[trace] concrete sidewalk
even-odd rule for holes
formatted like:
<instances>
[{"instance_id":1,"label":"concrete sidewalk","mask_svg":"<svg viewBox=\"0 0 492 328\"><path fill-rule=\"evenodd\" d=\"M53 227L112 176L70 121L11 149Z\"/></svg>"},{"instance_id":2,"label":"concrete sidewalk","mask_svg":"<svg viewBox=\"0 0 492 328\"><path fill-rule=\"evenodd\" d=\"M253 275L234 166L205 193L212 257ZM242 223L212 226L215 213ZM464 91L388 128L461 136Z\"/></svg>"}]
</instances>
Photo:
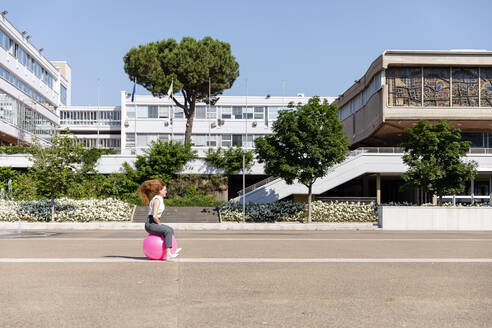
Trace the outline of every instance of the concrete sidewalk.
<instances>
[{"instance_id":1,"label":"concrete sidewalk","mask_svg":"<svg viewBox=\"0 0 492 328\"><path fill-rule=\"evenodd\" d=\"M309 224L297 223L246 223L225 222L221 223L165 223L179 231L224 230L287 230L310 231L345 230L379 230L377 223L359 223L355 222L341 223L313 223ZM84 223L62 222L28 222L20 221L18 222L0 222L0 231L5 230L100 230L140 230L144 229L144 223L120 222L88 222Z\"/></svg>"}]
</instances>

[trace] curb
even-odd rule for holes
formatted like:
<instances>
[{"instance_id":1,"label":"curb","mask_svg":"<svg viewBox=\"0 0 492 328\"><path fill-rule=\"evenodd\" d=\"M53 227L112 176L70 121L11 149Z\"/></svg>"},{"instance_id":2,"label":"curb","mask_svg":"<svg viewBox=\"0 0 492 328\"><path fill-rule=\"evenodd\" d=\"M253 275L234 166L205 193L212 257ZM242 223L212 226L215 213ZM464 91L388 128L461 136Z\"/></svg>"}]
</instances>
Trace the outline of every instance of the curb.
<instances>
[{"instance_id":1,"label":"curb","mask_svg":"<svg viewBox=\"0 0 492 328\"><path fill-rule=\"evenodd\" d=\"M174 229L180 231L195 231L218 230L222 231L231 230L286 230L309 231L346 230L380 230L377 224L371 223L313 223L309 224L297 223L246 223L225 222L221 223L165 223ZM120 222L93 222L81 223L59 222L48 223L42 222L31 222L20 221L16 222L0 222L0 230L46 230L50 231L57 230L144 230L144 223Z\"/></svg>"}]
</instances>

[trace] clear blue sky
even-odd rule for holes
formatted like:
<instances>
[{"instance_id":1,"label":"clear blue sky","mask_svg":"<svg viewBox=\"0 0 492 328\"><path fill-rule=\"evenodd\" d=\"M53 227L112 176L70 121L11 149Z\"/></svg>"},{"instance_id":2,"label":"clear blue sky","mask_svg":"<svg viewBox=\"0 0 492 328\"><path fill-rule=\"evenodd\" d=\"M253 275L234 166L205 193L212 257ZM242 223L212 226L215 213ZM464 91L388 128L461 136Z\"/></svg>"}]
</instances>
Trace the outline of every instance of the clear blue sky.
<instances>
[{"instance_id":1,"label":"clear blue sky","mask_svg":"<svg viewBox=\"0 0 492 328\"><path fill-rule=\"evenodd\" d=\"M128 0L38 1L1 0L0 10L8 10L7 18L21 31L28 31L36 47L45 49L43 53L49 60L67 60L72 67L72 105L93 105L97 103L97 78L101 79L101 105L120 105L120 90L131 91L132 85L124 71L122 58L130 48L153 41L170 38L181 39L184 35L199 38L209 35L231 44L232 52L240 66L240 75L233 87L224 95L244 95L247 78L249 95L267 95L280 96L282 92L282 81L285 81L285 95L294 95L300 91L308 95L337 96L364 74L372 61L386 49L492 49L492 2L471 0L423 1L294 1L288 0L208 1ZM147 93L143 87L137 87L137 93Z\"/></svg>"}]
</instances>

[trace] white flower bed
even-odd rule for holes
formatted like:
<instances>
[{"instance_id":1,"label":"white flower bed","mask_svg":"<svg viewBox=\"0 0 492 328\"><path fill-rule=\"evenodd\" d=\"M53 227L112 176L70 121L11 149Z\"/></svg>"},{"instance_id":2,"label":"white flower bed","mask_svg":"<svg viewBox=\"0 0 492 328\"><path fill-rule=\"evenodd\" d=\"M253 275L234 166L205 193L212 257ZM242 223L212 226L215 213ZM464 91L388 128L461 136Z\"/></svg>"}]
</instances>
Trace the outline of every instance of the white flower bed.
<instances>
[{"instance_id":1,"label":"white flower bed","mask_svg":"<svg viewBox=\"0 0 492 328\"><path fill-rule=\"evenodd\" d=\"M374 222L378 220L374 210L375 206L373 202L366 204L358 202L330 202L314 201L312 204L312 222ZM294 214L292 210L284 215L280 213L274 217L276 222L307 222L308 210L306 203L303 211L301 205L301 211ZM226 207L221 210L221 217L223 221L241 222L243 218L242 213L241 204L234 206ZM246 222L273 222L271 214L269 221L265 216L265 212L258 213L258 210L250 209L246 208ZM290 206L287 204L283 204L280 202L276 204L272 203L269 207ZM253 207L252 203L246 206ZM269 204L260 204L264 206Z\"/></svg>"},{"instance_id":2,"label":"white flower bed","mask_svg":"<svg viewBox=\"0 0 492 328\"><path fill-rule=\"evenodd\" d=\"M357 202L330 202L314 201L312 204L312 222L373 222L377 221L377 216L374 211L374 203L372 202L368 204ZM306 222L308 214L307 205L305 211L296 217L295 220L298 221Z\"/></svg>"},{"instance_id":3,"label":"white flower bed","mask_svg":"<svg viewBox=\"0 0 492 328\"><path fill-rule=\"evenodd\" d=\"M106 221L130 221L133 206L120 200L110 198L104 199L72 200L74 199L61 198L55 200L55 221L60 222L66 221L75 222ZM51 221L50 208L50 200L28 201L18 201L0 200L0 221L16 221L20 220L29 221Z\"/></svg>"}]
</instances>

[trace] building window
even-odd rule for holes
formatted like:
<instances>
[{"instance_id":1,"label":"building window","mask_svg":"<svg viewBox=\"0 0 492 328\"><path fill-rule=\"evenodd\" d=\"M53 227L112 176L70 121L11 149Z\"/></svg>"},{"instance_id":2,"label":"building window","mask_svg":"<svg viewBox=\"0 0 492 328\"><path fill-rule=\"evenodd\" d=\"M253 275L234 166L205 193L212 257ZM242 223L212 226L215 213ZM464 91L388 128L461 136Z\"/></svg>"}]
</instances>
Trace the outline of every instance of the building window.
<instances>
[{"instance_id":1,"label":"building window","mask_svg":"<svg viewBox=\"0 0 492 328\"><path fill-rule=\"evenodd\" d=\"M233 146L237 146L241 147L243 144L243 135L232 135L232 144Z\"/></svg>"},{"instance_id":2,"label":"building window","mask_svg":"<svg viewBox=\"0 0 492 328\"><path fill-rule=\"evenodd\" d=\"M468 141L471 143L470 146L472 148L481 148L485 147L485 141L484 134L480 132L476 132L474 133L462 133L462 140L464 141Z\"/></svg>"},{"instance_id":3,"label":"building window","mask_svg":"<svg viewBox=\"0 0 492 328\"><path fill-rule=\"evenodd\" d=\"M217 117L217 107L213 106L209 106L208 108L207 106L207 119L216 119Z\"/></svg>"},{"instance_id":4,"label":"building window","mask_svg":"<svg viewBox=\"0 0 492 328\"><path fill-rule=\"evenodd\" d=\"M480 93L480 106L485 107L492 107L492 68L481 68L480 71L481 86L479 87L481 88Z\"/></svg>"},{"instance_id":5,"label":"building window","mask_svg":"<svg viewBox=\"0 0 492 328\"><path fill-rule=\"evenodd\" d=\"M207 142L207 146L211 147L215 147L217 146L217 142L218 136L216 135L208 135Z\"/></svg>"},{"instance_id":6,"label":"building window","mask_svg":"<svg viewBox=\"0 0 492 328\"><path fill-rule=\"evenodd\" d=\"M158 106L152 105L153 106L148 106L148 118L158 118Z\"/></svg>"},{"instance_id":7,"label":"building window","mask_svg":"<svg viewBox=\"0 0 492 328\"><path fill-rule=\"evenodd\" d=\"M270 121L277 120L278 116L278 111L282 108L276 107L268 107L268 120Z\"/></svg>"},{"instance_id":8,"label":"building window","mask_svg":"<svg viewBox=\"0 0 492 328\"><path fill-rule=\"evenodd\" d=\"M247 107L243 108L243 119L253 119L253 108L251 107Z\"/></svg>"},{"instance_id":9,"label":"building window","mask_svg":"<svg viewBox=\"0 0 492 328\"><path fill-rule=\"evenodd\" d=\"M126 110L127 112L127 118L131 118L134 119L135 117L135 106L127 106Z\"/></svg>"},{"instance_id":10,"label":"building window","mask_svg":"<svg viewBox=\"0 0 492 328\"><path fill-rule=\"evenodd\" d=\"M254 107L254 119L261 119L261 121L264 117L264 107Z\"/></svg>"},{"instance_id":11,"label":"building window","mask_svg":"<svg viewBox=\"0 0 492 328\"><path fill-rule=\"evenodd\" d=\"M429 106L450 107L450 68L424 68L424 106Z\"/></svg>"},{"instance_id":12,"label":"building window","mask_svg":"<svg viewBox=\"0 0 492 328\"><path fill-rule=\"evenodd\" d=\"M205 119L206 117L206 107L204 106L196 106L195 111L195 118L198 119Z\"/></svg>"},{"instance_id":13,"label":"building window","mask_svg":"<svg viewBox=\"0 0 492 328\"><path fill-rule=\"evenodd\" d=\"M67 88L61 84L60 85L60 101L63 103L61 104L67 105Z\"/></svg>"},{"instance_id":14,"label":"building window","mask_svg":"<svg viewBox=\"0 0 492 328\"><path fill-rule=\"evenodd\" d=\"M195 147L203 147L207 146L207 135L200 135L196 134L198 135L192 135L192 142Z\"/></svg>"},{"instance_id":15,"label":"building window","mask_svg":"<svg viewBox=\"0 0 492 328\"><path fill-rule=\"evenodd\" d=\"M180 108L176 107L174 110L174 118L184 118L184 113L182 108Z\"/></svg>"},{"instance_id":16,"label":"building window","mask_svg":"<svg viewBox=\"0 0 492 328\"><path fill-rule=\"evenodd\" d=\"M126 147L128 148L133 147L131 148L135 147L135 134L133 133L127 133L126 136Z\"/></svg>"},{"instance_id":17,"label":"building window","mask_svg":"<svg viewBox=\"0 0 492 328\"><path fill-rule=\"evenodd\" d=\"M158 139L158 134L137 134L137 147L146 147L150 145L150 143L154 141L155 143Z\"/></svg>"},{"instance_id":18,"label":"building window","mask_svg":"<svg viewBox=\"0 0 492 328\"><path fill-rule=\"evenodd\" d=\"M242 119L242 107L237 106L233 106L232 109L232 113L235 119Z\"/></svg>"},{"instance_id":19,"label":"building window","mask_svg":"<svg viewBox=\"0 0 492 328\"><path fill-rule=\"evenodd\" d=\"M172 141L176 143L184 144L185 139L185 135L183 134L174 134L172 137Z\"/></svg>"},{"instance_id":20,"label":"building window","mask_svg":"<svg viewBox=\"0 0 492 328\"><path fill-rule=\"evenodd\" d=\"M222 146L225 147L231 147L232 145L232 136L229 134L226 134L222 135Z\"/></svg>"},{"instance_id":21,"label":"building window","mask_svg":"<svg viewBox=\"0 0 492 328\"><path fill-rule=\"evenodd\" d=\"M422 106L422 69L419 67L391 67L386 72L386 76L388 87L388 104L391 106Z\"/></svg>"},{"instance_id":22,"label":"building window","mask_svg":"<svg viewBox=\"0 0 492 328\"><path fill-rule=\"evenodd\" d=\"M159 141L166 142L170 141L169 140L169 134L159 134Z\"/></svg>"},{"instance_id":23,"label":"building window","mask_svg":"<svg viewBox=\"0 0 492 328\"><path fill-rule=\"evenodd\" d=\"M453 101L452 105L459 107L479 107L478 97L479 93L478 80L478 69L474 68L452 68L452 97Z\"/></svg>"},{"instance_id":24,"label":"building window","mask_svg":"<svg viewBox=\"0 0 492 328\"><path fill-rule=\"evenodd\" d=\"M169 118L170 108L169 106L159 106L158 113L158 117L161 118Z\"/></svg>"},{"instance_id":25,"label":"building window","mask_svg":"<svg viewBox=\"0 0 492 328\"><path fill-rule=\"evenodd\" d=\"M221 109L222 115L222 119L231 119L232 117L232 108L230 107L222 107Z\"/></svg>"},{"instance_id":26,"label":"building window","mask_svg":"<svg viewBox=\"0 0 492 328\"><path fill-rule=\"evenodd\" d=\"M137 108L137 118L148 118L149 116L149 107L144 105L145 106L138 105Z\"/></svg>"}]
</instances>

